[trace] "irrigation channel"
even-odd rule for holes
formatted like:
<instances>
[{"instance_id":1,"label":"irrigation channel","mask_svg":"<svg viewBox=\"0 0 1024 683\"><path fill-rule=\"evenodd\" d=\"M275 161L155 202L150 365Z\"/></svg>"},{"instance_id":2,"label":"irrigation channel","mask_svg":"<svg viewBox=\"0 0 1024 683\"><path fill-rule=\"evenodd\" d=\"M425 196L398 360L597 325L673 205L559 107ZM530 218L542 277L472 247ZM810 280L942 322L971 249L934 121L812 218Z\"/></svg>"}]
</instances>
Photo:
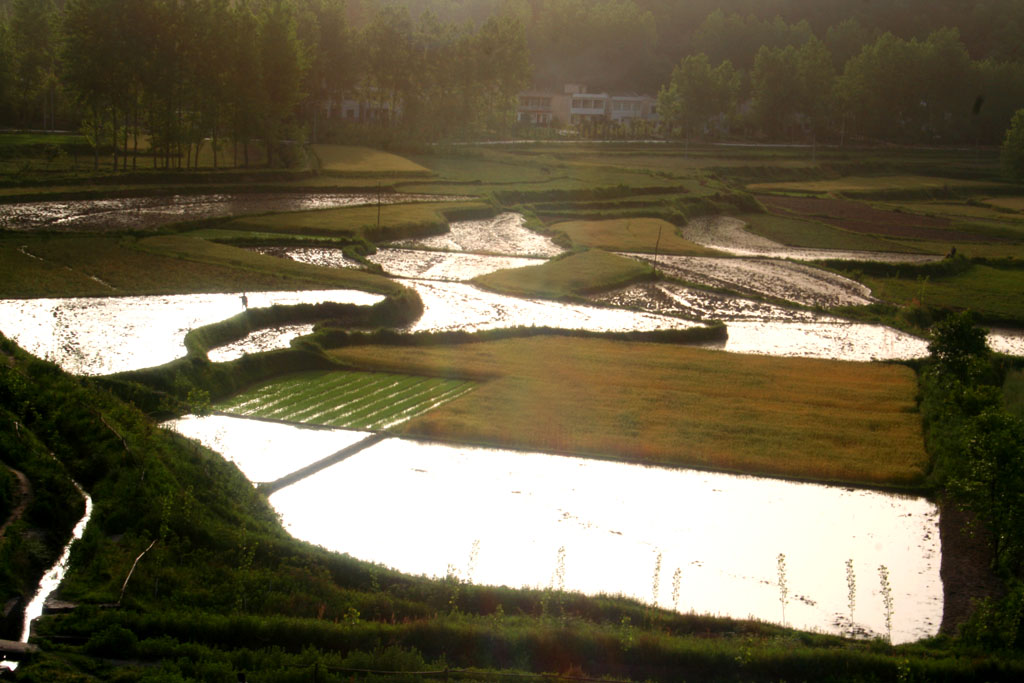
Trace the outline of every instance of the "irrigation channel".
<instances>
[{"instance_id":1,"label":"irrigation channel","mask_svg":"<svg viewBox=\"0 0 1024 683\"><path fill-rule=\"evenodd\" d=\"M476 582L625 595L665 608L787 623L798 628L861 636L889 634L878 567L889 569L892 641L908 642L937 633L943 610L937 508L925 499L848 488L402 440L361 432L220 415L181 418L168 426L207 445L234 461L252 482L288 482L274 488L269 498L293 536L408 572ZM506 213L491 220L454 223L449 235L394 244L371 258L420 294L426 312L405 331L496 328L531 325L593 330L645 330L692 327L710 320L726 320L730 338L718 347L731 352L862 360L917 358L927 353L925 340L882 326L854 323L812 311L658 281L593 296L591 305L514 298L483 291L466 281L486 272L542 262L563 250L524 227L522 217ZM238 295L184 295L180 296L0 301L0 329L29 351L78 374L95 375L158 365L183 355L186 330L235 315L243 308ZM660 258L657 267L681 279L745 287L750 294L807 305L869 303L871 294L856 283L788 260L808 257L748 236L731 218L701 223L689 237L710 245L736 248L737 259ZM380 298L356 291L248 293L250 307L329 300L368 305ZM309 327L263 330L209 355L215 362L286 345ZM356 268L333 249L280 249L273 252L299 261ZM998 330L989 337L995 349L1024 354L1024 334ZM329 520L359 517L362 525L336 525ZM368 521L359 511L370 505L382 513Z\"/></svg>"}]
</instances>

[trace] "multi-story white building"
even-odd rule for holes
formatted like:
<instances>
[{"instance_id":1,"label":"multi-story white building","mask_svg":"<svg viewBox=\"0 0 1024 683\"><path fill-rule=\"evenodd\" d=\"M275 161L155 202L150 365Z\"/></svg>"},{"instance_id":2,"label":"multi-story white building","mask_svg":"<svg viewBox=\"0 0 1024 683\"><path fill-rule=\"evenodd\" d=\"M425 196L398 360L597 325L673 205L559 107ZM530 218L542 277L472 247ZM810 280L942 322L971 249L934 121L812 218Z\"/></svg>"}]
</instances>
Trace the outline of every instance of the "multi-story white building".
<instances>
[{"instance_id":1,"label":"multi-story white building","mask_svg":"<svg viewBox=\"0 0 1024 683\"><path fill-rule=\"evenodd\" d=\"M527 91L520 93L516 119L523 123L548 126L581 125L585 123L606 122L629 123L635 121L657 121L656 100L651 96L630 94L589 93L584 85L567 83L562 93L538 91Z\"/></svg>"}]
</instances>

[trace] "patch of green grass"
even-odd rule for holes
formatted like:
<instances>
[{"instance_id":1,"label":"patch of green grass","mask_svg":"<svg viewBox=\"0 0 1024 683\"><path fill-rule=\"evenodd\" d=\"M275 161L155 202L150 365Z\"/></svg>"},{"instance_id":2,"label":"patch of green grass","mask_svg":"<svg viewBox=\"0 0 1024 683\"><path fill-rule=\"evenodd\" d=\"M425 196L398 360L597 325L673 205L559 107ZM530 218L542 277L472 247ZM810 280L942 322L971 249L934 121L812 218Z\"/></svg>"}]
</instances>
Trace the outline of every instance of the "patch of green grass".
<instances>
[{"instance_id":1,"label":"patch of green grass","mask_svg":"<svg viewBox=\"0 0 1024 683\"><path fill-rule=\"evenodd\" d=\"M348 236L355 238L378 232L381 239L388 239L388 234L393 233L395 239L407 236L418 228L442 232L447 229L446 211L457 210L487 209L486 205L478 203L452 202L389 204L379 206L380 229L377 228L378 209L376 205L309 211L272 214L239 218L220 226L222 229L277 233Z\"/></svg>"},{"instance_id":2,"label":"patch of green grass","mask_svg":"<svg viewBox=\"0 0 1024 683\"><path fill-rule=\"evenodd\" d=\"M907 245L869 235L847 231L818 222L770 214L745 214L738 217L746 222L750 231L767 238L793 247L890 252L914 252L919 251Z\"/></svg>"},{"instance_id":3,"label":"patch of green grass","mask_svg":"<svg viewBox=\"0 0 1024 683\"><path fill-rule=\"evenodd\" d=\"M309 147L318 161L321 170L331 173L374 174L430 174L428 169L406 158L380 150L356 146L314 144Z\"/></svg>"},{"instance_id":4,"label":"patch of green grass","mask_svg":"<svg viewBox=\"0 0 1024 683\"><path fill-rule=\"evenodd\" d=\"M126 295L280 290L352 287L377 291L396 286L384 278L348 279L329 269L294 268L297 264L192 238L166 237L141 240L104 236L72 235L55 238L21 234L0 239L0 296L11 298Z\"/></svg>"},{"instance_id":5,"label":"patch of green grass","mask_svg":"<svg viewBox=\"0 0 1024 683\"><path fill-rule=\"evenodd\" d=\"M1024 321L1024 269L998 268L975 264L963 272L955 275L934 278L882 277L863 275L859 279L870 287L874 296L883 300L902 305L921 305L959 310L971 310L988 320Z\"/></svg>"},{"instance_id":6,"label":"patch of green grass","mask_svg":"<svg viewBox=\"0 0 1024 683\"><path fill-rule=\"evenodd\" d=\"M550 226L550 230L564 232L576 246L616 251L644 253L654 253L671 254L703 256L719 255L719 253L680 237L675 226L665 220L650 218L621 218L621 219L594 221L570 221L558 223Z\"/></svg>"},{"instance_id":7,"label":"patch of green grass","mask_svg":"<svg viewBox=\"0 0 1024 683\"><path fill-rule=\"evenodd\" d=\"M451 373L455 376L498 376L464 399L409 422L403 432L424 437L508 447L546 450L642 462L837 482L905 486L922 484L927 464L915 402L916 382L913 371L903 366L730 354L690 347L559 337L532 338L426 348L382 347L349 347L332 351L332 357L358 367L396 372Z\"/></svg>"},{"instance_id":8,"label":"patch of green grass","mask_svg":"<svg viewBox=\"0 0 1024 683\"><path fill-rule=\"evenodd\" d=\"M601 250L592 249L552 260L539 265L499 271L474 278L473 282L488 289L513 296L533 296L545 298L562 298L610 289L653 277L653 267L631 259L610 254Z\"/></svg>"},{"instance_id":9,"label":"patch of green grass","mask_svg":"<svg viewBox=\"0 0 1024 683\"><path fill-rule=\"evenodd\" d=\"M1000 215L1005 215L1005 211L1020 213L1024 213L1024 197L1018 196L1016 197L1001 197L986 199L984 203L1004 210Z\"/></svg>"},{"instance_id":10,"label":"patch of green grass","mask_svg":"<svg viewBox=\"0 0 1024 683\"><path fill-rule=\"evenodd\" d=\"M993 186L992 182L916 175L881 175L877 176L850 176L834 179L755 183L748 185L748 190L758 193L769 192L791 192L811 194L845 194L850 195L906 191L910 192L927 191L962 190L979 191Z\"/></svg>"},{"instance_id":11,"label":"patch of green grass","mask_svg":"<svg viewBox=\"0 0 1024 683\"><path fill-rule=\"evenodd\" d=\"M376 430L385 429L425 413L442 404L464 395L476 386L473 381L381 373L353 372L304 373L273 381L216 405L217 409L233 414L359 430Z\"/></svg>"},{"instance_id":12,"label":"patch of green grass","mask_svg":"<svg viewBox=\"0 0 1024 683\"><path fill-rule=\"evenodd\" d=\"M396 294L403 291L403 287L390 279L358 270L345 268L340 269L303 264L291 260L262 255L251 251L183 235L167 235L144 238L138 242L138 247L151 253L202 264L229 267L244 272L248 276L270 276L291 286L278 287L285 289L312 289L317 287L338 288L350 288L385 294Z\"/></svg>"}]
</instances>

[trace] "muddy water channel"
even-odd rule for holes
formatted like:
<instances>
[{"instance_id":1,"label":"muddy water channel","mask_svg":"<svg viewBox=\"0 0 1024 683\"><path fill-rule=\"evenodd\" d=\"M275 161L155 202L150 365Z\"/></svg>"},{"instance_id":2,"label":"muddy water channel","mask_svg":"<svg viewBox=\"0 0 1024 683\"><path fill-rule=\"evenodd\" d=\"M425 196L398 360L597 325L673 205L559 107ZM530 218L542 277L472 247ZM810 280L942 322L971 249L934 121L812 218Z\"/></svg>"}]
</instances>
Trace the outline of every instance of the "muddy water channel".
<instances>
[{"instance_id":1,"label":"muddy water channel","mask_svg":"<svg viewBox=\"0 0 1024 683\"><path fill-rule=\"evenodd\" d=\"M411 194L341 193L278 192L274 193L231 193L200 195L177 195L153 197L135 197L93 200L50 201L10 204L0 204L0 229L24 231L40 230L57 231L112 231L153 229L166 224L225 216L335 208L378 203L388 204L422 201L445 201L456 197Z\"/></svg>"},{"instance_id":2,"label":"muddy water channel","mask_svg":"<svg viewBox=\"0 0 1024 683\"><path fill-rule=\"evenodd\" d=\"M943 614L937 509L926 500L852 489L526 453L388 439L272 495L270 501L291 533L298 538L410 573L442 578L453 568L459 578L481 584L563 589L591 594L619 594L677 611L748 617L836 634L885 635L887 630L877 567L888 567L894 607L891 638L898 643L935 635ZM173 428L225 452L253 481L270 479L356 441L364 435L333 430L310 430L221 416L179 420ZM856 599L851 621L845 561L853 560ZM778 556L785 555L784 582L788 588L783 618ZM316 444L309 455L293 445L309 440Z\"/></svg>"}]
</instances>

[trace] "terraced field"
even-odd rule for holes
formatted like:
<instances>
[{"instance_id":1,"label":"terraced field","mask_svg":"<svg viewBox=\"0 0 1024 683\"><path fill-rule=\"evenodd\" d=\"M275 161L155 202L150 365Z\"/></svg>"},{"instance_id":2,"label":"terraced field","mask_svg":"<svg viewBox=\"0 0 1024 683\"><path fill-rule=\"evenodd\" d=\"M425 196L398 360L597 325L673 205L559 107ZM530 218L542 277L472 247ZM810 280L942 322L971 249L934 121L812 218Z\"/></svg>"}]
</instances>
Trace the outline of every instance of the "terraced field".
<instances>
[{"instance_id":1,"label":"terraced field","mask_svg":"<svg viewBox=\"0 0 1024 683\"><path fill-rule=\"evenodd\" d=\"M385 373L340 371L336 372L303 373L271 382L220 403L215 408L228 414L361 430L376 430L385 429L427 412L472 390L477 384L470 381Z\"/></svg>"}]
</instances>

